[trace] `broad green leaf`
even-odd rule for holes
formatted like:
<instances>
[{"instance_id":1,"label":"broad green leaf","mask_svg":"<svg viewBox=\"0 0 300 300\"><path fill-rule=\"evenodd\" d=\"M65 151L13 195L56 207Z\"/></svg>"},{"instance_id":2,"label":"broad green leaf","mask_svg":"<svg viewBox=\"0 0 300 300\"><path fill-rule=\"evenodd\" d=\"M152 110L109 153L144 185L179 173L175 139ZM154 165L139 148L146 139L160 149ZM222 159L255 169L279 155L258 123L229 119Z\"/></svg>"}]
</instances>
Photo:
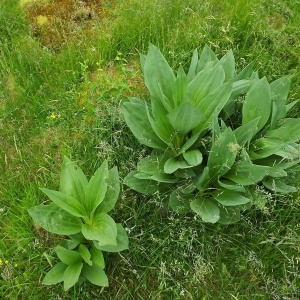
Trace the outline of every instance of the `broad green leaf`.
<instances>
[{"instance_id":1,"label":"broad green leaf","mask_svg":"<svg viewBox=\"0 0 300 300\"><path fill-rule=\"evenodd\" d=\"M153 110L153 116L157 119L156 113L155 115L154 112L158 113L158 109L155 107L161 107L161 110L164 114L165 116L166 112L170 112L174 107L173 100L168 98L163 92L162 88L159 82L156 83L157 87L157 95L150 95L151 103L151 107Z\"/></svg>"},{"instance_id":2,"label":"broad green leaf","mask_svg":"<svg viewBox=\"0 0 300 300\"><path fill-rule=\"evenodd\" d=\"M88 265L92 265L91 256L91 254L87 247L84 244L80 244L79 247L79 252L82 258Z\"/></svg>"},{"instance_id":3,"label":"broad green leaf","mask_svg":"<svg viewBox=\"0 0 300 300\"><path fill-rule=\"evenodd\" d=\"M286 100L288 95L290 83L290 79L289 78L285 76L274 81L270 84L271 90L271 98L273 103L272 108L271 127L269 128L273 129L276 128L277 122L281 119L285 117L287 113L286 104Z\"/></svg>"},{"instance_id":4,"label":"broad green leaf","mask_svg":"<svg viewBox=\"0 0 300 300\"><path fill-rule=\"evenodd\" d=\"M251 201L247 198L236 192L232 191L224 190L220 190L222 191L217 191L212 194L212 195L216 201L225 206L235 206L245 204Z\"/></svg>"},{"instance_id":5,"label":"broad green leaf","mask_svg":"<svg viewBox=\"0 0 300 300\"><path fill-rule=\"evenodd\" d=\"M238 81L246 79L248 79L252 76L253 70L253 62L252 62L246 66L243 70L234 77L234 81Z\"/></svg>"},{"instance_id":6,"label":"broad green leaf","mask_svg":"<svg viewBox=\"0 0 300 300\"><path fill-rule=\"evenodd\" d=\"M240 210L235 207L224 207L220 206L219 208L220 212L220 217L218 221L218 223L223 224L233 224L239 221L240 219Z\"/></svg>"},{"instance_id":7,"label":"broad green leaf","mask_svg":"<svg viewBox=\"0 0 300 300\"><path fill-rule=\"evenodd\" d=\"M214 62L218 61L218 59L214 52L212 50L208 45L205 45L204 49L203 49L198 62L197 66L196 73L200 72L205 66L206 64L210 62Z\"/></svg>"},{"instance_id":8,"label":"broad green leaf","mask_svg":"<svg viewBox=\"0 0 300 300\"><path fill-rule=\"evenodd\" d=\"M173 157L167 160L164 166L164 172L167 174L171 174L178 170L179 169L183 169L192 167L184 160L180 160Z\"/></svg>"},{"instance_id":9,"label":"broad green leaf","mask_svg":"<svg viewBox=\"0 0 300 300\"><path fill-rule=\"evenodd\" d=\"M251 140L257 132L258 129L257 126L259 119L259 117L241 126L234 130L234 134L236 138L238 144L242 147L244 147L247 142L248 146Z\"/></svg>"},{"instance_id":10,"label":"broad green leaf","mask_svg":"<svg viewBox=\"0 0 300 300\"><path fill-rule=\"evenodd\" d=\"M270 86L266 78L264 77L253 84L245 98L242 110L242 125L243 125L259 117L260 117L257 127L258 127L258 131L262 129L267 122L270 116L271 110L271 91Z\"/></svg>"},{"instance_id":11,"label":"broad green leaf","mask_svg":"<svg viewBox=\"0 0 300 300\"><path fill-rule=\"evenodd\" d=\"M286 112L289 112L299 101L300 100L295 100L297 101L294 101L286 105Z\"/></svg>"},{"instance_id":12,"label":"broad green leaf","mask_svg":"<svg viewBox=\"0 0 300 300\"><path fill-rule=\"evenodd\" d=\"M75 249L79 244L79 242L72 239L70 240L65 240L60 244L64 247L71 250Z\"/></svg>"},{"instance_id":13,"label":"broad green leaf","mask_svg":"<svg viewBox=\"0 0 300 300\"><path fill-rule=\"evenodd\" d=\"M225 78L225 74L221 64L219 63L214 67L204 72L198 73L196 77L189 83L189 90L190 94L191 102L195 107L199 107L199 106L205 97L206 97L212 92L218 88L223 84Z\"/></svg>"},{"instance_id":14,"label":"broad green leaf","mask_svg":"<svg viewBox=\"0 0 300 300\"><path fill-rule=\"evenodd\" d=\"M249 152L248 153L252 160L266 158L272 155L277 154L279 150L283 148L286 144L281 140L277 138L262 138L257 140L252 144L252 145Z\"/></svg>"},{"instance_id":15,"label":"broad green leaf","mask_svg":"<svg viewBox=\"0 0 300 300\"><path fill-rule=\"evenodd\" d=\"M135 177L135 176L138 172L133 171L135 172L130 172L124 179L123 184L124 184L128 186L132 189L140 193L145 194L150 194L158 190L158 182L156 182L152 180L143 180Z\"/></svg>"},{"instance_id":16,"label":"broad green leaf","mask_svg":"<svg viewBox=\"0 0 300 300\"><path fill-rule=\"evenodd\" d=\"M283 169L289 171L288 169L298 165L299 163L299 161L297 160L290 160L280 159L280 160L276 166L278 166L278 167ZM278 160L278 157L277 158ZM276 162L277 164L277 161ZM273 165L274 167L274 164Z\"/></svg>"},{"instance_id":17,"label":"broad green leaf","mask_svg":"<svg viewBox=\"0 0 300 300\"><path fill-rule=\"evenodd\" d=\"M210 171L210 176L221 176L229 171L234 162L239 150L240 150L240 146L238 145L234 134L230 128L227 128L218 138L213 144L210 151L208 158L207 165Z\"/></svg>"},{"instance_id":18,"label":"broad green leaf","mask_svg":"<svg viewBox=\"0 0 300 300\"><path fill-rule=\"evenodd\" d=\"M212 179L210 175L210 171L208 167L205 167L203 171L199 177L193 178L194 185L196 186L198 190L204 190L208 184Z\"/></svg>"},{"instance_id":19,"label":"broad green leaf","mask_svg":"<svg viewBox=\"0 0 300 300\"><path fill-rule=\"evenodd\" d=\"M222 109L218 116L219 117L223 119L221 120L226 120L230 118L234 113L236 110L237 103L235 98L230 98L232 97L232 95Z\"/></svg>"},{"instance_id":20,"label":"broad green leaf","mask_svg":"<svg viewBox=\"0 0 300 300\"><path fill-rule=\"evenodd\" d=\"M118 172L117 167L114 167L108 171L108 176L106 181L107 183L107 190L105 196L103 200L98 207L95 213L96 214L101 212L105 213L110 211L110 210L114 208L115 204L116 203L119 196L120 190L120 184Z\"/></svg>"},{"instance_id":21,"label":"broad green leaf","mask_svg":"<svg viewBox=\"0 0 300 300\"><path fill-rule=\"evenodd\" d=\"M243 147L240 151L239 156L240 160L244 160L249 162L253 162L252 161L249 155L249 150Z\"/></svg>"},{"instance_id":22,"label":"broad green leaf","mask_svg":"<svg viewBox=\"0 0 300 300\"><path fill-rule=\"evenodd\" d=\"M146 173L138 172L133 176L138 179L145 180L145 179L147 180L151 180L151 177L154 176Z\"/></svg>"},{"instance_id":23,"label":"broad green leaf","mask_svg":"<svg viewBox=\"0 0 300 300\"><path fill-rule=\"evenodd\" d=\"M64 290L66 291L77 283L78 280L82 270L83 264L82 262L77 262L67 267L64 273Z\"/></svg>"},{"instance_id":24,"label":"broad green leaf","mask_svg":"<svg viewBox=\"0 0 300 300\"><path fill-rule=\"evenodd\" d=\"M172 69L158 48L152 45L150 45L148 53L146 57L146 60L144 64L144 73L145 83L151 95L156 97L160 97L160 91L158 91L158 83L161 87L163 92L169 100L172 98L172 90L175 80L175 76Z\"/></svg>"},{"instance_id":25,"label":"broad green leaf","mask_svg":"<svg viewBox=\"0 0 300 300\"><path fill-rule=\"evenodd\" d=\"M153 148L161 149L165 149L166 147L165 143L159 138L153 130L148 118L146 106L145 102L141 100L135 102L132 98L132 102L127 102L123 103L122 107L122 111L127 125L130 129L134 136L138 139L140 143Z\"/></svg>"},{"instance_id":26,"label":"broad green leaf","mask_svg":"<svg viewBox=\"0 0 300 300\"><path fill-rule=\"evenodd\" d=\"M229 98L227 102L224 106L221 112L221 117L226 120L227 119L234 113L236 109L237 99L239 97L246 94L249 90L251 86L254 82L253 80L241 80L237 81L234 81L232 86L232 90Z\"/></svg>"},{"instance_id":27,"label":"broad green leaf","mask_svg":"<svg viewBox=\"0 0 300 300\"><path fill-rule=\"evenodd\" d=\"M223 188L231 191L244 193L246 191L244 187L240 185L236 184L236 183L229 180L221 179L223 180L218 180L218 184Z\"/></svg>"},{"instance_id":28,"label":"broad green leaf","mask_svg":"<svg viewBox=\"0 0 300 300\"><path fill-rule=\"evenodd\" d=\"M174 183L178 182L179 179L172 175L164 174L155 174L150 177L150 179L158 182L167 183Z\"/></svg>"},{"instance_id":29,"label":"broad green leaf","mask_svg":"<svg viewBox=\"0 0 300 300\"><path fill-rule=\"evenodd\" d=\"M211 135L212 142L213 142L218 138L222 131L220 126L219 117L216 113L215 113L212 119L211 128L212 137Z\"/></svg>"},{"instance_id":30,"label":"broad green leaf","mask_svg":"<svg viewBox=\"0 0 300 300\"><path fill-rule=\"evenodd\" d=\"M280 165L276 165L271 167L270 167L268 176L275 178L284 177L288 175L287 172L285 172L283 168L280 167Z\"/></svg>"},{"instance_id":31,"label":"broad green leaf","mask_svg":"<svg viewBox=\"0 0 300 300\"><path fill-rule=\"evenodd\" d=\"M54 250L59 258L64 264L69 265L82 261L82 258L79 252L73 250L67 249L61 246L56 246Z\"/></svg>"},{"instance_id":32,"label":"broad green leaf","mask_svg":"<svg viewBox=\"0 0 300 300\"><path fill-rule=\"evenodd\" d=\"M215 223L219 220L220 216L220 211L218 207L215 203L215 202L210 199L206 198L202 199L198 198L191 201L190 204L191 209L195 212L201 217L204 222Z\"/></svg>"},{"instance_id":33,"label":"broad green leaf","mask_svg":"<svg viewBox=\"0 0 300 300\"><path fill-rule=\"evenodd\" d=\"M91 240L97 240L98 244L103 246L106 245L116 245L117 229L115 221L108 215L104 213L99 213L98 215L94 216L95 217L91 220L91 224L87 223L82 226L82 232L86 239Z\"/></svg>"},{"instance_id":34,"label":"broad green leaf","mask_svg":"<svg viewBox=\"0 0 300 300\"><path fill-rule=\"evenodd\" d=\"M220 119L220 133L225 131L227 128L227 124L223 121L225 120Z\"/></svg>"},{"instance_id":35,"label":"broad green leaf","mask_svg":"<svg viewBox=\"0 0 300 300\"><path fill-rule=\"evenodd\" d=\"M191 180L190 180L186 182L181 186L177 189L181 194L186 195L193 194L193 193L196 189L196 187L195 186Z\"/></svg>"},{"instance_id":36,"label":"broad green leaf","mask_svg":"<svg viewBox=\"0 0 300 300\"><path fill-rule=\"evenodd\" d=\"M140 172L146 173L152 175L164 173L164 165L168 158L168 156L158 155L153 155L141 159L137 164L137 170Z\"/></svg>"},{"instance_id":37,"label":"broad green leaf","mask_svg":"<svg viewBox=\"0 0 300 300\"><path fill-rule=\"evenodd\" d=\"M128 249L128 243L129 245L128 237L126 231L122 225L118 223L117 225L116 223L117 229L117 245L108 245L100 246L99 244L95 245L98 249L103 251L110 252L119 252Z\"/></svg>"},{"instance_id":38,"label":"broad green leaf","mask_svg":"<svg viewBox=\"0 0 300 300\"><path fill-rule=\"evenodd\" d=\"M182 66L181 65L178 71L177 76L177 77L174 83L174 87L172 92L172 96L174 104L174 108L178 107L179 106L187 100L188 94L188 79L184 71Z\"/></svg>"},{"instance_id":39,"label":"broad green leaf","mask_svg":"<svg viewBox=\"0 0 300 300\"><path fill-rule=\"evenodd\" d=\"M191 211L190 204L191 200L195 197L192 195L186 195L181 193L177 190L173 190L169 198L169 206L176 212L180 214L185 214Z\"/></svg>"},{"instance_id":40,"label":"broad green leaf","mask_svg":"<svg viewBox=\"0 0 300 300\"><path fill-rule=\"evenodd\" d=\"M178 169L178 170L174 172L174 175L178 178L186 178L184 179L189 178L197 176L196 175L194 171L192 169L188 168L189 169Z\"/></svg>"},{"instance_id":41,"label":"broad green leaf","mask_svg":"<svg viewBox=\"0 0 300 300\"><path fill-rule=\"evenodd\" d=\"M188 150L188 149L194 145L199 138L201 132L200 131L196 133L194 133L193 132L192 137L187 140L178 152L178 154L182 154Z\"/></svg>"},{"instance_id":42,"label":"broad green leaf","mask_svg":"<svg viewBox=\"0 0 300 300\"><path fill-rule=\"evenodd\" d=\"M292 174L298 176L300 173L300 165L298 164L297 164L288 170L290 174ZM295 179L294 178L293 183L295 183ZM290 180L289 181L290 183Z\"/></svg>"},{"instance_id":43,"label":"broad green leaf","mask_svg":"<svg viewBox=\"0 0 300 300\"><path fill-rule=\"evenodd\" d=\"M232 91L230 96L230 100L228 101L231 101L235 100L239 97L247 93L253 84L255 82L252 80L238 80L240 81L235 81L233 82Z\"/></svg>"},{"instance_id":44,"label":"broad green leaf","mask_svg":"<svg viewBox=\"0 0 300 300\"><path fill-rule=\"evenodd\" d=\"M105 267L105 263L104 258L102 251L98 249L93 245L92 245L90 249L91 257L92 262L102 269L106 268Z\"/></svg>"},{"instance_id":45,"label":"broad green leaf","mask_svg":"<svg viewBox=\"0 0 300 300\"><path fill-rule=\"evenodd\" d=\"M182 136L186 135L189 132L197 126L202 119L203 121L203 117L200 111L195 107L191 104L186 102L176 108L171 112L167 115L168 118L172 126L175 130L177 132Z\"/></svg>"},{"instance_id":46,"label":"broad green leaf","mask_svg":"<svg viewBox=\"0 0 300 300\"><path fill-rule=\"evenodd\" d=\"M224 175L224 177L244 186L251 185L257 183L263 179L264 177L268 175L270 167L258 165L253 164L247 161L240 161L233 166L229 172Z\"/></svg>"},{"instance_id":47,"label":"broad green leaf","mask_svg":"<svg viewBox=\"0 0 300 300\"><path fill-rule=\"evenodd\" d=\"M172 141L172 139L175 134L175 132L168 119L166 116L162 115L154 120L150 114L150 112L147 106L146 105L147 115L147 116L152 128L155 133L155 134L168 146L164 148L173 148Z\"/></svg>"},{"instance_id":48,"label":"broad green leaf","mask_svg":"<svg viewBox=\"0 0 300 300\"><path fill-rule=\"evenodd\" d=\"M272 103L272 107L271 118L270 125L269 129L273 129L277 127L277 124L279 119L278 115L279 116L280 109L278 105L279 104L274 101ZM284 106L284 110L286 110L285 105Z\"/></svg>"},{"instance_id":49,"label":"broad green leaf","mask_svg":"<svg viewBox=\"0 0 300 300\"><path fill-rule=\"evenodd\" d=\"M162 101L161 100L154 97L155 96L150 96L151 105L148 106L148 109L150 113L151 118L155 119L153 120L165 119L167 114L174 109L172 107L167 105L167 104L162 103ZM164 95L161 96L164 96L163 100L167 101Z\"/></svg>"},{"instance_id":50,"label":"broad green leaf","mask_svg":"<svg viewBox=\"0 0 300 300\"><path fill-rule=\"evenodd\" d=\"M205 64L203 69L199 72L198 72L197 76L199 73L204 73L205 71L210 70L219 63L219 60L214 60L216 61L211 61ZM197 67L198 69L198 66Z\"/></svg>"},{"instance_id":51,"label":"broad green leaf","mask_svg":"<svg viewBox=\"0 0 300 300\"><path fill-rule=\"evenodd\" d=\"M290 160L299 160L300 158L300 145L297 143L288 143L290 144L285 144L280 150L276 152L276 156L277 155Z\"/></svg>"},{"instance_id":52,"label":"broad green leaf","mask_svg":"<svg viewBox=\"0 0 300 300\"><path fill-rule=\"evenodd\" d=\"M288 96L290 84L291 79L286 76L284 76L270 83L271 93L272 100L277 102L278 101L282 102L282 103L286 104L286 100ZM285 111L284 109L279 117L279 119L286 117L285 116Z\"/></svg>"},{"instance_id":53,"label":"broad green leaf","mask_svg":"<svg viewBox=\"0 0 300 300\"><path fill-rule=\"evenodd\" d=\"M259 80L259 76L257 71L254 71L251 76L250 79L251 80L258 81Z\"/></svg>"},{"instance_id":54,"label":"broad green leaf","mask_svg":"<svg viewBox=\"0 0 300 300\"><path fill-rule=\"evenodd\" d=\"M196 48L193 53L192 59L191 62L187 76L189 83L196 75L197 68L198 62L198 52Z\"/></svg>"},{"instance_id":55,"label":"broad green leaf","mask_svg":"<svg viewBox=\"0 0 300 300\"><path fill-rule=\"evenodd\" d=\"M76 199L82 203L84 202L84 189L88 182L86 177L80 168L73 162L68 158L65 155L63 162L60 177L60 191L68 196L70 196Z\"/></svg>"},{"instance_id":56,"label":"broad green leaf","mask_svg":"<svg viewBox=\"0 0 300 300\"><path fill-rule=\"evenodd\" d=\"M45 188L40 188L41 191L45 194L58 206L70 214L76 217L84 217L86 214L83 205L75 198L71 196L69 196L61 192L47 189Z\"/></svg>"},{"instance_id":57,"label":"broad green leaf","mask_svg":"<svg viewBox=\"0 0 300 300\"><path fill-rule=\"evenodd\" d=\"M75 234L81 231L82 225L81 219L79 217L75 217L68 213L64 209L59 208L56 204L52 203L49 205L40 205L32 208L28 210L29 214L33 219L37 223L43 228L48 231L52 233L63 235L68 235Z\"/></svg>"},{"instance_id":58,"label":"broad green leaf","mask_svg":"<svg viewBox=\"0 0 300 300\"><path fill-rule=\"evenodd\" d=\"M290 119L284 120L284 123L280 125L280 127L276 129L272 130L268 130L266 134L266 137L280 139L281 141L290 143L291 142L298 142L300 139L300 119L298 118L296 119Z\"/></svg>"},{"instance_id":59,"label":"broad green leaf","mask_svg":"<svg viewBox=\"0 0 300 300\"><path fill-rule=\"evenodd\" d=\"M234 56L232 50L229 50L220 60L220 62L225 73L225 82L233 78L234 77L235 69L235 63Z\"/></svg>"},{"instance_id":60,"label":"broad green leaf","mask_svg":"<svg viewBox=\"0 0 300 300\"><path fill-rule=\"evenodd\" d=\"M64 273L67 267L67 265L61 262L59 262L46 274L42 282L42 284L47 285L51 285L59 283L63 281L64 279Z\"/></svg>"},{"instance_id":61,"label":"broad green leaf","mask_svg":"<svg viewBox=\"0 0 300 300\"><path fill-rule=\"evenodd\" d=\"M230 81L215 89L209 94L199 103L198 108L201 112L204 117L204 120L200 122L196 129L192 132L195 133L201 131L207 128L212 120L214 115L218 115L224 106L227 102L230 96L232 89L232 81L231 83Z\"/></svg>"},{"instance_id":62,"label":"broad green leaf","mask_svg":"<svg viewBox=\"0 0 300 300\"><path fill-rule=\"evenodd\" d=\"M268 166L272 168L276 168L285 170L290 168L299 163L298 162L297 160L292 161L294 160L289 161L277 156L274 155L260 160L256 160L255 163L259 165L264 165ZM271 168L270 171L271 173Z\"/></svg>"},{"instance_id":63,"label":"broad green leaf","mask_svg":"<svg viewBox=\"0 0 300 300\"><path fill-rule=\"evenodd\" d=\"M201 152L197 149L192 149L194 150L188 150L190 151L183 152L183 156L186 162L191 166L196 166L202 163L203 157Z\"/></svg>"},{"instance_id":64,"label":"broad green leaf","mask_svg":"<svg viewBox=\"0 0 300 300\"><path fill-rule=\"evenodd\" d=\"M107 183L106 181L108 177L108 164L106 159L91 178L85 190L86 199L84 204L86 211L88 215L93 214L93 213L103 200L105 196L107 189Z\"/></svg>"},{"instance_id":65,"label":"broad green leaf","mask_svg":"<svg viewBox=\"0 0 300 300\"><path fill-rule=\"evenodd\" d=\"M273 191L278 193L287 194L297 192L297 189L293 186L288 185L282 181L281 181L277 179L273 179L268 181L263 181L264 186L269 189Z\"/></svg>"},{"instance_id":66,"label":"broad green leaf","mask_svg":"<svg viewBox=\"0 0 300 300\"><path fill-rule=\"evenodd\" d=\"M69 235L69 236L72 240L73 241L77 242L78 244L82 243L86 243L86 239L83 235L81 231L80 232L75 234Z\"/></svg>"},{"instance_id":67,"label":"broad green leaf","mask_svg":"<svg viewBox=\"0 0 300 300\"><path fill-rule=\"evenodd\" d=\"M85 278L93 284L97 285L98 286L108 286L108 279L106 275L104 270L97 265L95 264L96 265L89 266L85 265L83 268L83 269L82 273Z\"/></svg>"}]
</instances>

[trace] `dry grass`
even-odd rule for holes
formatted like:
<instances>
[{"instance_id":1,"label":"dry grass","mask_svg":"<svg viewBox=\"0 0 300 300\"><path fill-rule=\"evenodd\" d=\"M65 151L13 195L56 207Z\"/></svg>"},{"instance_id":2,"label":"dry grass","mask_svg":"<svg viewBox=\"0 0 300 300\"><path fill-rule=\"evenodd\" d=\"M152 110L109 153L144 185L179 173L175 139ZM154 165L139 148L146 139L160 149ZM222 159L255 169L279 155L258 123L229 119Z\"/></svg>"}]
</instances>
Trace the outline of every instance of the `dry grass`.
<instances>
[{"instance_id":1,"label":"dry grass","mask_svg":"<svg viewBox=\"0 0 300 300\"><path fill-rule=\"evenodd\" d=\"M49 2L34 2L30 5L24 7L28 19L31 25L32 34L38 37L42 45L53 50L58 50L70 40L75 39L80 35L90 34L90 30L94 27L94 24L99 23L109 15L110 10L106 4L103 4L103 1L93 0L86 0L82 1L72 0L57 0ZM113 4L114 0L109 1L109 3Z\"/></svg>"}]
</instances>

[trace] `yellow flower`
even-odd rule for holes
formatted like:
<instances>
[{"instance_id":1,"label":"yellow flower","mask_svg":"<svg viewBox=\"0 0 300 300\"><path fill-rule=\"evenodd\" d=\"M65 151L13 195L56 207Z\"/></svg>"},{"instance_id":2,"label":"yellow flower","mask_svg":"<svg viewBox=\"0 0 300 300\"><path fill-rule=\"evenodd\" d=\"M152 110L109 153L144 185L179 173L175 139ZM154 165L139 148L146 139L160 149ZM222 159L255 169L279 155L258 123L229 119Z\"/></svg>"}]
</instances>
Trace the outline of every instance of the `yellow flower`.
<instances>
[{"instance_id":1,"label":"yellow flower","mask_svg":"<svg viewBox=\"0 0 300 300\"><path fill-rule=\"evenodd\" d=\"M3 262L0 258L0 265L4 264L3 263Z\"/></svg>"},{"instance_id":2,"label":"yellow flower","mask_svg":"<svg viewBox=\"0 0 300 300\"><path fill-rule=\"evenodd\" d=\"M55 119L60 117L60 115L58 115L52 112L50 116L51 119Z\"/></svg>"}]
</instances>

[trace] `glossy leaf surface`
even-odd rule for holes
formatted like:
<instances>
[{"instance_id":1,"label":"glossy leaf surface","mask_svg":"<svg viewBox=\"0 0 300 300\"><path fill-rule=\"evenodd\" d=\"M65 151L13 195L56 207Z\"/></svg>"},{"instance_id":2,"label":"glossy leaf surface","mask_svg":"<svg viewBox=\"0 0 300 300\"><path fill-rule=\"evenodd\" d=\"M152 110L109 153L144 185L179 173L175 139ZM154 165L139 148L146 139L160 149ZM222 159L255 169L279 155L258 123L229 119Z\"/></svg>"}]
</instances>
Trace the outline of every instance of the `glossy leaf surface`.
<instances>
[{"instance_id":1,"label":"glossy leaf surface","mask_svg":"<svg viewBox=\"0 0 300 300\"><path fill-rule=\"evenodd\" d=\"M114 221L110 216L104 213L100 213L94 217L91 221L91 223L87 223L82 226L82 232L85 238L89 240L97 240L97 242L101 245L116 245L117 241L116 242L117 230L116 224Z\"/></svg>"},{"instance_id":2,"label":"glossy leaf surface","mask_svg":"<svg viewBox=\"0 0 300 300\"><path fill-rule=\"evenodd\" d=\"M40 205L32 208L28 211L33 220L39 224L43 228L48 231L52 233L64 235L68 235L75 234L81 231L82 225L81 219L79 217L75 217L63 210L53 203L48 205Z\"/></svg>"},{"instance_id":3,"label":"glossy leaf surface","mask_svg":"<svg viewBox=\"0 0 300 300\"><path fill-rule=\"evenodd\" d=\"M201 217L204 222L215 223L219 220L220 216L220 211L217 205L213 201L209 199L204 199L198 198L193 200L192 200L190 204L191 209L195 212Z\"/></svg>"}]
</instances>

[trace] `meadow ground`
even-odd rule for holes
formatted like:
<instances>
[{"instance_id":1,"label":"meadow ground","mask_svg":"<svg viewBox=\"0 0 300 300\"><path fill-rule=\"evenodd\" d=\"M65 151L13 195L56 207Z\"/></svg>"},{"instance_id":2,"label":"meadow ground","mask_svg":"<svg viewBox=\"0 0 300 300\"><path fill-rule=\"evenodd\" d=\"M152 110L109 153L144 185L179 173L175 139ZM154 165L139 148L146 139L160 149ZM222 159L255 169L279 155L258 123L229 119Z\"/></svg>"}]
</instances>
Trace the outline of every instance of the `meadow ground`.
<instances>
[{"instance_id":1,"label":"meadow ground","mask_svg":"<svg viewBox=\"0 0 300 300\"><path fill-rule=\"evenodd\" d=\"M64 154L78 163L87 174L92 174L105 158L111 166L118 166L121 179L134 168L139 158L148 154L147 149L139 144L127 128L120 111L120 102L128 95L148 98L139 65L139 53L146 53L150 42L159 47L173 68L182 64L185 69L195 48L202 49L207 43L219 56L233 48L237 71L252 61L260 75L271 81L287 74L292 79L289 101L300 99L300 2L296 0L230 0L226 1L206 0L144 0L112 1L88 0L84 1L66 0L2 0L0 4L0 248L0 299L196 299L300 299L300 199L298 193L282 197L274 195L265 206L244 212L240 223L226 226L205 224L192 214L183 217L173 213L156 199L137 194L125 187L112 215L115 220L122 223L129 233L130 249L119 254L109 253L105 256L110 286L102 289L84 282L64 293L61 285L43 286L40 281L56 259L53 247L59 243L58 237L35 227L28 213L28 209L47 200L38 187L58 188L60 168ZM290 114L299 117L299 105Z\"/></svg>"}]
</instances>

